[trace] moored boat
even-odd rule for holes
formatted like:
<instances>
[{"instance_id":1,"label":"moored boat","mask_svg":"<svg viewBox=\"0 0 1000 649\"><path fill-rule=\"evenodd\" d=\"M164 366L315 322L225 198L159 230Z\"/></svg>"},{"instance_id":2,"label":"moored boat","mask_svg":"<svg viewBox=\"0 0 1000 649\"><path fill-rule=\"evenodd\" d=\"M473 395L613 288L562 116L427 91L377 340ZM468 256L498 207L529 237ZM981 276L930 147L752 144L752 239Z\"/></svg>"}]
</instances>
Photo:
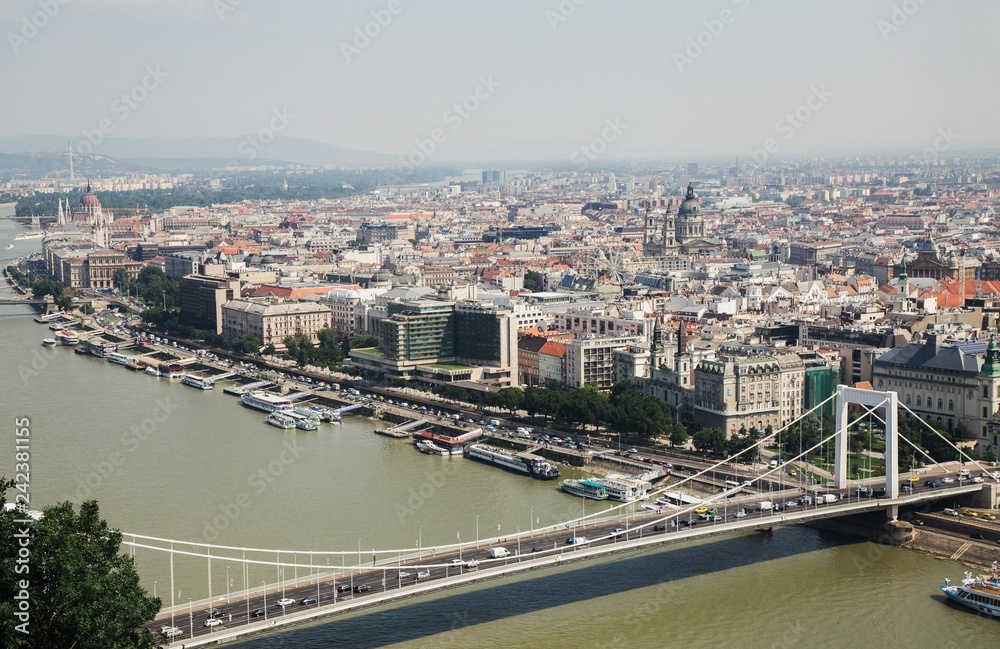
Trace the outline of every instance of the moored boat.
<instances>
[{"instance_id":1,"label":"moored boat","mask_svg":"<svg viewBox=\"0 0 1000 649\"><path fill-rule=\"evenodd\" d=\"M74 349L74 353L85 355L90 353L90 352L86 345L77 345Z\"/></svg>"},{"instance_id":2,"label":"moored boat","mask_svg":"<svg viewBox=\"0 0 1000 649\"><path fill-rule=\"evenodd\" d=\"M130 356L122 353L116 352L110 352L104 357L109 361L113 363L127 366L134 359Z\"/></svg>"},{"instance_id":3,"label":"moored boat","mask_svg":"<svg viewBox=\"0 0 1000 649\"><path fill-rule=\"evenodd\" d=\"M183 384L203 390L209 390L214 387L214 383L210 378L197 376L192 374L187 374L182 381Z\"/></svg>"},{"instance_id":4,"label":"moored boat","mask_svg":"<svg viewBox=\"0 0 1000 649\"><path fill-rule=\"evenodd\" d=\"M266 412L273 412L290 408L293 404L290 400L284 397L263 391L252 391L242 396L241 403L246 406Z\"/></svg>"},{"instance_id":5,"label":"moored boat","mask_svg":"<svg viewBox=\"0 0 1000 649\"><path fill-rule=\"evenodd\" d=\"M160 375L159 370L154 365L150 365L145 368L145 373L149 375L159 377Z\"/></svg>"},{"instance_id":6,"label":"moored boat","mask_svg":"<svg viewBox=\"0 0 1000 649\"><path fill-rule=\"evenodd\" d=\"M644 499L648 496L648 483L627 478L618 477L614 478L593 478L592 481L597 483L603 485L610 499L622 502L631 502Z\"/></svg>"},{"instance_id":7,"label":"moored boat","mask_svg":"<svg viewBox=\"0 0 1000 649\"><path fill-rule=\"evenodd\" d=\"M52 347L56 346L57 342L54 338L44 338L42 342L42 345L48 347Z\"/></svg>"},{"instance_id":8,"label":"moored boat","mask_svg":"<svg viewBox=\"0 0 1000 649\"><path fill-rule=\"evenodd\" d=\"M540 479L553 479L559 476L559 470L548 462L539 458L520 456L503 449L483 444L469 444L465 450L465 456L470 458Z\"/></svg>"},{"instance_id":9,"label":"moored boat","mask_svg":"<svg viewBox=\"0 0 1000 649\"><path fill-rule=\"evenodd\" d=\"M585 498L597 500L605 500L609 497L605 487L600 483L590 480L564 480L560 486L562 490L568 493Z\"/></svg>"},{"instance_id":10,"label":"moored boat","mask_svg":"<svg viewBox=\"0 0 1000 649\"><path fill-rule=\"evenodd\" d=\"M267 417L265 421L269 424L286 430L296 428L296 421L284 413L275 411L277 412L271 412Z\"/></svg>"},{"instance_id":11,"label":"moored boat","mask_svg":"<svg viewBox=\"0 0 1000 649\"><path fill-rule=\"evenodd\" d=\"M75 331L68 329L59 330L55 335L56 339L63 345L76 345L80 343L79 334Z\"/></svg>"},{"instance_id":12,"label":"moored boat","mask_svg":"<svg viewBox=\"0 0 1000 649\"><path fill-rule=\"evenodd\" d=\"M174 364L164 363L157 366L160 376L170 379L176 379L184 377L184 366L179 364Z\"/></svg>"},{"instance_id":13,"label":"moored boat","mask_svg":"<svg viewBox=\"0 0 1000 649\"><path fill-rule=\"evenodd\" d=\"M965 576L960 585L951 585L949 578L939 587L950 600L981 613L994 617L1000 617L1000 577L998 577L998 563L993 561L991 574L974 577L971 572L966 572Z\"/></svg>"}]
</instances>

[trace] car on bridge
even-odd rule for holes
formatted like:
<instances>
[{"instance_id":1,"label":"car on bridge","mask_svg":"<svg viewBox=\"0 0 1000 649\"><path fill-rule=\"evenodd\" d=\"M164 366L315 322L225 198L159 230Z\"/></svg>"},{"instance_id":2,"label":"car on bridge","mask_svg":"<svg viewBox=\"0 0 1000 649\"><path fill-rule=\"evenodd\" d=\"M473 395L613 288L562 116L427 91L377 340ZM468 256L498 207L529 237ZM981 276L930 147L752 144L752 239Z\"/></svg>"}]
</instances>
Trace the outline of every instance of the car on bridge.
<instances>
[{"instance_id":1,"label":"car on bridge","mask_svg":"<svg viewBox=\"0 0 1000 649\"><path fill-rule=\"evenodd\" d=\"M588 539L583 536L572 536L567 539L566 542L567 545L579 545L588 543Z\"/></svg>"},{"instance_id":2,"label":"car on bridge","mask_svg":"<svg viewBox=\"0 0 1000 649\"><path fill-rule=\"evenodd\" d=\"M290 598L284 597L277 601L277 605L281 607L288 606L294 604L294 600Z\"/></svg>"},{"instance_id":3,"label":"car on bridge","mask_svg":"<svg viewBox=\"0 0 1000 649\"><path fill-rule=\"evenodd\" d=\"M354 587L354 593L362 593L371 591L371 587L366 584L360 584Z\"/></svg>"},{"instance_id":4,"label":"car on bridge","mask_svg":"<svg viewBox=\"0 0 1000 649\"><path fill-rule=\"evenodd\" d=\"M204 622L203 626L211 628L211 627L220 626L224 623L221 619L209 618Z\"/></svg>"},{"instance_id":5,"label":"car on bridge","mask_svg":"<svg viewBox=\"0 0 1000 649\"><path fill-rule=\"evenodd\" d=\"M266 614L266 609L262 608L254 610L251 614L251 618L264 617Z\"/></svg>"},{"instance_id":6,"label":"car on bridge","mask_svg":"<svg viewBox=\"0 0 1000 649\"><path fill-rule=\"evenodd\" d=\"M179 636L183 634L183 631L177 627L171 626L163 626L160 631L163 636L167 638L171 638Z\"/></svg>"},{"instance_id":7,"label":"car on bridge","mask_svg":"<svg viewBox=\"0 0 1000 649\"><path fill-rule=\"evenodd\" d=\"M352 588L350 584L346 583L336 585L336 593L343 593L350 592Z\"/></svg>"},{"instance_id":8,"label":"car on bridge","mask_svg":"<svg viewBox=\"0 0 1000 649\"><path fill-rule=\"evenodd\" d=\"M206 613L210 619L222 618L226 616L226 612L220 609L211 609Z\"/></svg>"},{"instance_id":9,"label":"car on bridge","mask_svg":"<svg viewBox=\"0 0 1000 649\"><path fill-rule=\"evenodd\" d=\"M411 577L411 573L407 571L399 571L398 575L398 579L402 580L403 579Z\"/></svg>"},{"instance_id":10,"label":"car on bridge","mask_svg":"<svg viewBox=\"0 0 1000 649\"><path fill-rule=\"evenodd\" d=\"M430 578L431 574L430 569L417 571L416 575L416 579L420 580Z\"/></svg>"},{"instance_id":11,"label":"car on bridge","mask_svg":"<svg viewBox=\"0 0 1000 649\"><path fill-rule=\"evenodd\" d=\"M932 488L938 488L942 485L940 483L934 480L926 480L923 485Z\"/></svg>"},{"instance_id":12,"label":"car on bridge","mask_svg":"<svg viewBox=\"0 0 1000 649\"><path fill-rule=\"evenodd\" d=\"M300 600L300 605L309 605L318 603L318 598L315 596L309 596Z\"/></svg>"}]
</instances>

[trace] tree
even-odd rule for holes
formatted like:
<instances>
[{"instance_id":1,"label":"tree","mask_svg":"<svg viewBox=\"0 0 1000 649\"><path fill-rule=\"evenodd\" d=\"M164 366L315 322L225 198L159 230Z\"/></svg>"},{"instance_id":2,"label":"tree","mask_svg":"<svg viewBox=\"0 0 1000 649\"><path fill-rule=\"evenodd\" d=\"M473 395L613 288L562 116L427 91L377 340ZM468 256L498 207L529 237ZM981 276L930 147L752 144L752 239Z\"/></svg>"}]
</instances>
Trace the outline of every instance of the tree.
<instances>
[{"instance_id":1,"label":"tree","mask_svg":"<svg viewBox=\"0 0 1000 649\"><path fill-rule=\"evenodd\" d=\"M261 341L255 334L245 334L236 345L237 350L245 354L258 353L261 347Z\"/></svg>"},{"instance_id":2,"label":"tree","mask_svg":"<svg viewBox=\"0 0 1000 649\"><path fill-rule=\"evenodd\" d=\"M693 435L693 442L696 450L703 452L711 452L720 454L724 454L727 443L726 436L721 428L702 428Z\"/></svg>"},{"instance_id":3,"label":"tree","mask_svg":"<svg viewBox=\"0 0 1000 649\"><path fill-rule=\"evenodd\" d=\"M505 387L490 395L488 401L489 406L507 410L513 415L521 406L525 394L519 388L511 387Z\"/></svg>"},{"instance_id":4,"label":"tree","mask_svg":"<svg viewBox=\"0 0 1000 649\"><path fill-rule=\"evenodd\" d=\"M26 524L19 521L23 515L17 511L0 510L0 533L8 542L0 544L0 560L4 567L0 581L0 645L8 649L67 647L78 649L144 649L158 646L152 634L141 626L153 620L160 608L160 600L149 596L141 586L132 558L120 553L122 534L100 519L97 501L85 501L77 513L71 503L65 502L45 508L43 519ZM23 590L27 592L31 615L24 622L16 617L19 600L14 598ZM19 547L30 547L29 563L16 564ZM6 502L6 491L14 485L4 478L0 484L0 506ZM29 566L26 572L15 572L17 565Z\"/></svg>"},{"instance_id":5,"label":"tree","mask_svg":"<svg viewBox=\"0 0 1000 649\"><path fill-rule=\"evenodd\" d=\"M669 442L672 447L683 446L689 441L690 437L683 425L679 423L674 423L669 435Z\"/></svg>"},{"instance_id":6,"label":"tree","mask_svg":"<svg viewBox=\"0 0 1000 649\"><path fill-rule=\"evenodd\" d=\"M114 287L120 291L126 292L130 285L130 280L127 273L124 268L119 268L114 271L112 282Z\"/></svg>"},{"instance_id":7,"label":"tree","mask_svg":"<svg viewBox=\"0 0 1000 649\"><path fill-rule=\"evenodd\" d=\"M539 292L543 290L543 278L540 272L530 270L525 273L524 280L524 288L533 292Z\"/></svg>"}]
</instances>

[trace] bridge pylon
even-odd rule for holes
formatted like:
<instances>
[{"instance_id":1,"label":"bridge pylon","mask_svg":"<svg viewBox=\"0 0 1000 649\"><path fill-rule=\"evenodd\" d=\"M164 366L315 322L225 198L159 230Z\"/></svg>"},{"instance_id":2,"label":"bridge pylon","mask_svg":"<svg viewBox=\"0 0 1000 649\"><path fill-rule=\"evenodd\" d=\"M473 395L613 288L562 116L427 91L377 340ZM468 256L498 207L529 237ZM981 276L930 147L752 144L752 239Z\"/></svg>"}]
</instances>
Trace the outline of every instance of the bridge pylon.
<instances>
[{"instance_id":1,"label":"bridge pylon","mask_svg":"<svg viewBox=\"0 0 1000 649\"><path fill-rule=\"evenodd\" d=\"M885 431L885 439L886 497L895 500L899 495L898 466L898 394L893 391L878 391L853 388L838 384L836 402L836 426L834 483L837 489L847 488L849 451L847 428L849 422L848 415L848 407L852 404L864 406L870 409L880 409L884 411Z\"/></svg>"}]
</instances>

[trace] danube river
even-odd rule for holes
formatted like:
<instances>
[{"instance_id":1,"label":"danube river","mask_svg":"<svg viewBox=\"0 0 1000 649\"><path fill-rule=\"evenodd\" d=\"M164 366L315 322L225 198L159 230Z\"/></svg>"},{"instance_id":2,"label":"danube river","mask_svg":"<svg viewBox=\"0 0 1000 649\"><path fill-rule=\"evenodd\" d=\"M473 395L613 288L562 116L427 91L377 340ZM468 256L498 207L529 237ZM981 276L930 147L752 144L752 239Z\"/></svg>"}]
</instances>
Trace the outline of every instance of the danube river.
<instances>
[{"instance_id":1,"label":"danube river","mask_svg":"<svg viewBox=\"0 0 1000 649\"><path fill-rule=\"evenodd\" d=\"M78 503L93 497L112 526L128 532L229 545L310 550L341 550L427 546L502 534L579 515L583 502L558 492L555 484L532 480L459 458L449 459L419 454L405 441L374 435L372 421L347 418L342 426L323 425L318 433L284 432L264 424L262 414L244 408L220 390L200 391L57 348L40 347L49 329L32 321L29 308L3 305L0 312L1 412L10 432L15 417L31 418L31 505L36 508L65 499ZM506 578L326 621L243 643L253 649L341 647L762 647L860 647L882 642L911 647L993 646L1000 631L1000 624L943 604L935 586L945 577L961 578L963 565L806 528L778 529L771 535L752 534L649 551ZM175 576L178 602L206 596L205 564L177 560ZM169 602L165 557L139 552L136 560L145 586ZM10 434L0 458L0 473L12 475L14 438ZM5 260L40 249L40 242L32 239L0 253ZM226 565L213 564L213 592L226 591ZM0 221L0 248L12 241L18 225ZM250 585L274 581L273 570L253 569ZM232 589L242 589L241 570L229 565Z\"/></svg>"}]
</instances>

